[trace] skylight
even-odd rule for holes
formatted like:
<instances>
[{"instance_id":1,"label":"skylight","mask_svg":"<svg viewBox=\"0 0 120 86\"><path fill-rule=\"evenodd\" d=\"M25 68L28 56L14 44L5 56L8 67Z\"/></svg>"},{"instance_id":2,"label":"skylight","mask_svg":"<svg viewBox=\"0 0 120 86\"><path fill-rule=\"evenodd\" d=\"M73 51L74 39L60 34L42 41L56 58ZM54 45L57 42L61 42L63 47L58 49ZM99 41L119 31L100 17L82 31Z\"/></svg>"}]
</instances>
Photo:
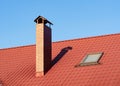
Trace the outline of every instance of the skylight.
<instances>
[{"instance_id":1,"label":"skylight","mask_svg":"<svg viewBox=\"0 0 120 86\"><path fill-rule=\"evenodd\" d=\"M89 54L81 61L80 65L82 66L87 65L99 64L99 61L101 57L103 54L104 53L91 53L93 54Z\"/></svg>"},{"instance_id":2,"label":"skylight","mask_svg":"<svg viewBox=\"0 0 120 86\"><path fill-rule=\"evenodd\" d=\"M85 58L82 58L84 59L80 62L81 63L75 66L78 67L76 66L81 66L94 65L99 64L99 61L103 54L104 53L100 52L98 53L92 53L85 56Z\"/></svg>"}]
</instances>

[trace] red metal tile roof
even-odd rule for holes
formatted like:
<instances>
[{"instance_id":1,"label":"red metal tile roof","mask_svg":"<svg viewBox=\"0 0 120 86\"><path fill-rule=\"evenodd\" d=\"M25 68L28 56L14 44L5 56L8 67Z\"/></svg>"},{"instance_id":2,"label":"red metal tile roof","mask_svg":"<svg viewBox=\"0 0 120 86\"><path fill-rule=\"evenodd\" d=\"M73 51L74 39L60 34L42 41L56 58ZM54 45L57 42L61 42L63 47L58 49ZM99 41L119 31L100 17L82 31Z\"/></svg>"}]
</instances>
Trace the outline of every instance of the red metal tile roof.
<instances>
[{"instance_id":1,"label":"red metal tile roof","mask_svg":"<svg viewBox=\"0 0 120 86\"><path fill-rule=\"evenodd\" d=\"M60 60L55 64L53 66L48 72L46 75L40 78L36 78L35 75L35 45L31 45L27 46L13 48L3 49L0 50L0 81L6 86L120 86L120 34L111 34L113 35L108 35L93 37L70 40L58 42L53 42L52 45L52 59L54 59L60 53L62 49L69 46L73 48L64 54ZM104 54L101 59L100 62L102 64L89 66L79 67L75 67L76 64L80 63L86 54L92 53L93 52L104 52Z\"/></svg>"}]
</instances>

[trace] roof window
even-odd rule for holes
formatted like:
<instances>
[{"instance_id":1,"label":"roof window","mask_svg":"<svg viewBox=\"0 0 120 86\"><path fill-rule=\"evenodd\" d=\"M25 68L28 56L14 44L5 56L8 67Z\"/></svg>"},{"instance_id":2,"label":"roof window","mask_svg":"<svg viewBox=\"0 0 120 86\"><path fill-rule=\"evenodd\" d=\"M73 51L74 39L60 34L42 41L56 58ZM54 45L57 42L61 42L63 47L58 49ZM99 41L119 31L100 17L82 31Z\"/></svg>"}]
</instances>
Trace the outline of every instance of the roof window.
<instances>
[{"instance_id":1,"label":"roof window","mask_svg":"<svg viewBox=\"0 0 120 86\"><path fill-rule=\"evenodd\" d=\"M75 66L81 66L94 65L99 64L99 61L103 54L104 53L101 52L97 53L93 53L86 55L86 57L80 62L81 63Z\"/></svg>"}]
</instances>

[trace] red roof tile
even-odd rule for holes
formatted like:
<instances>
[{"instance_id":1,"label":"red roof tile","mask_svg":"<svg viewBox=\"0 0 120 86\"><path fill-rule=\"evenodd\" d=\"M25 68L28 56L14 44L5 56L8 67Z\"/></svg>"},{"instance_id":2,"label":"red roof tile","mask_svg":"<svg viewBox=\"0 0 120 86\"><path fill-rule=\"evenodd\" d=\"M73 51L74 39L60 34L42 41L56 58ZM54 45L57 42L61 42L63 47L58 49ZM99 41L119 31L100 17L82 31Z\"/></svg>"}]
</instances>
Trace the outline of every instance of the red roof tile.
<instances>
[{"instance_id":1,"label":"red roof tile","mask_svg":"<svg viewBox=\"0 0 120 86\"><path fill-rule=\"evenodd\" d=\"M62 49L69 46L72 47L72 50L69 50L54 66L50 69L46 75L40 78L36 78L35 75L35 45L31 45L22 47L3 49L0 50L0 81L6 86L120 86L120 34L111 34L113 35L108 35L93 37L79 39L69 40L58 42L53 42L52 45L52 59L53 59L60 53L61 49ZM76 64L80 63L84 56L93 52L104 52L104 54L101 59L100 62L102 64L89 66L79 67L75 67Z\"/></svg>"}]
</instances>

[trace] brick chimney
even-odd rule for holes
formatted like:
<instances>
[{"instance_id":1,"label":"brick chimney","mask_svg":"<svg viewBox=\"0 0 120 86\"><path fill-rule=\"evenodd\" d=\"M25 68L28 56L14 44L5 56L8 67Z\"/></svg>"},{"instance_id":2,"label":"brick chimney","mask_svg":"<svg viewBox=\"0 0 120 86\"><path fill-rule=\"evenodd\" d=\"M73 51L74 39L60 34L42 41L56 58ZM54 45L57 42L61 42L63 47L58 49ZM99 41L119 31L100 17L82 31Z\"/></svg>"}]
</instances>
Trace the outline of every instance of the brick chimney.
<instances>
[{"instance_id":1,"label":"brick chimney","mask_svg":"<svg viewBox=\"0 0 120 86\"><path fill-rule=\"evenodd\" d=\"M33 21L36 22L36 77L40 77L45 75L46 72L50 69L51 65L51 49L52 51L51 46L52 46L51 43L51 30L50 26L53 24L50 22L45 18L41 16L39 16Z\"/></svg>"}]
</instances>

